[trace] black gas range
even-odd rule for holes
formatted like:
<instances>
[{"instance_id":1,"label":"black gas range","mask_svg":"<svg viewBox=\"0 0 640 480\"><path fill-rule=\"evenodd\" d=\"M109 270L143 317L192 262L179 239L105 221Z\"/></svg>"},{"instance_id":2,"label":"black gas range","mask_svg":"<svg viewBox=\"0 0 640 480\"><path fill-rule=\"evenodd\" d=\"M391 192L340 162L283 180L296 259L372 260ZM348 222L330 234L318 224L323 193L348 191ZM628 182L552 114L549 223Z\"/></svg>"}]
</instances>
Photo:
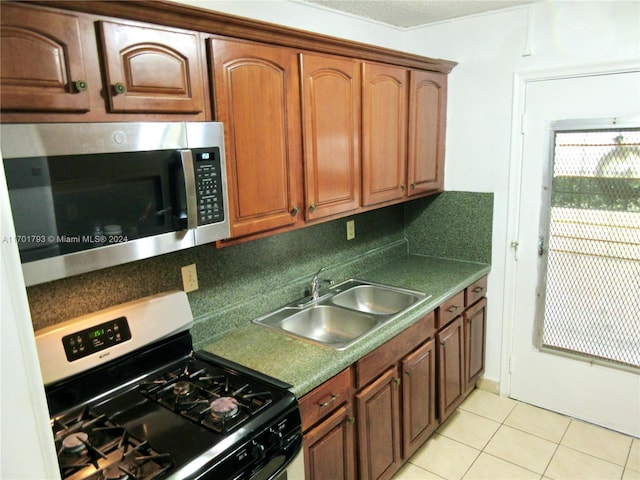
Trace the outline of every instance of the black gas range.
<instances>
[{"instance_id":1,"label":"black gas range","mask_svg":"<svg viewBox=\"0 0 640 480\"><path fill-rule=\"evenodd\" d=\"M300 416L297 401L287 384L204 351L193 352L189 329L193 322L185 293L174 291L132 302L76 319L36 332L36 341L44 378L53 434L62 478L72 480L134 480L165 479L265 480L277 478L300 450L302 441Z\"/></svg>"}]
</instances>

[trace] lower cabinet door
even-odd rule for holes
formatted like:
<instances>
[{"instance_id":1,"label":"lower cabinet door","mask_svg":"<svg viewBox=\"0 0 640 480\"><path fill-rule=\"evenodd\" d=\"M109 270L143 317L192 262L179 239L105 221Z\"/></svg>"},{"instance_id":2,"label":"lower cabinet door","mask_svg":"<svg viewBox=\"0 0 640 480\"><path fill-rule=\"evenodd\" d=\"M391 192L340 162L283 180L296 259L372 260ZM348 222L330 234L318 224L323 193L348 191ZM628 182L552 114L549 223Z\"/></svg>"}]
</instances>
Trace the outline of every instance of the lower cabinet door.
<instances>
[{"instance_id":1,"label":"lower cabinet door","mask_svg":"<svg viewBox=\"0 0 640 480\"><path fill-rule=\"evenodd\" d=\"M358 434L359 474L359 479L364 480L390 479L401 465L400 418L400 379L396 365L386 371L371 384L356 394Z\"/></svg>"},{"instance_id":2,"label":"lower cabinet door","mask_svg":"<svg viewBox=\"0 0 640 480\"><path fill-rule=\"evenodd\" d=\"M439 365L438 372L439 396L438 407L439 405L439 419L441 423L457 408L464 398L465 377L464 379L464 341L462 316L458 316L452 323L437 334L437 344Z\"/></svg>"},{"instance_id":3,"label":"lower cabinet door","mask_svg":"<svg viewBox=\"0 0 640 480\"><path fill-rule=\"evenodd\" d=\"M485 297L465 311L464 315L466 368L466 391L469 392L474 388L475 384L484 371L484 367L486 336L486 318L487 302Z\"/></svg>"},{"instance_id":4,"label":"lower cabinet door","mask_svg":"<svg viewBox=\"0 0 640 480\"><path fill-rule=\"evenodd\" d=\"M350 403L338 409L331 417L309 431L304 436L304 448L305 480L355 480L355 443L353 409Z\"/></svg>"},{"instance_id":5,"label":"lower cabinet door","mask_svg":"<svg viewBox=\"0 0 640 480\"><path fill-rule=\"evenodd\" d=\"M431 340L405 358L401 363L402 377L403 407L402 411L403 427L403 454L405 459L410 457L426 440L438 426L436 412L436 353L435 340Z\"/></svg>"}]
</instances>

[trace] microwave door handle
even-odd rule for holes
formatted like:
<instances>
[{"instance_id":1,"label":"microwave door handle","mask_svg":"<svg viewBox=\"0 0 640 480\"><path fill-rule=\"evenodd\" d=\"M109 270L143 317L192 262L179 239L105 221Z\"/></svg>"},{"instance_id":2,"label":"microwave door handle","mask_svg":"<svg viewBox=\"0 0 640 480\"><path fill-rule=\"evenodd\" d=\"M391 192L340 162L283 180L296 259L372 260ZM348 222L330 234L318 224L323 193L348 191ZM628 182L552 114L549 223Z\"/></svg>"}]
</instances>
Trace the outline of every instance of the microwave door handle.
<instances>
[{"instance_id":1,"label":"microwave door handle","mask_svg":"<svg viewBox=\"0 0 640 480\"><path fill-rule=\"evenodd\" d=\"M197 203L196 186L194 164L193 158L191 150L180 150L180 159L185 186L187 213L187 229L194 229L198 226L197 209Z\"/></svg>"}]
</instances>

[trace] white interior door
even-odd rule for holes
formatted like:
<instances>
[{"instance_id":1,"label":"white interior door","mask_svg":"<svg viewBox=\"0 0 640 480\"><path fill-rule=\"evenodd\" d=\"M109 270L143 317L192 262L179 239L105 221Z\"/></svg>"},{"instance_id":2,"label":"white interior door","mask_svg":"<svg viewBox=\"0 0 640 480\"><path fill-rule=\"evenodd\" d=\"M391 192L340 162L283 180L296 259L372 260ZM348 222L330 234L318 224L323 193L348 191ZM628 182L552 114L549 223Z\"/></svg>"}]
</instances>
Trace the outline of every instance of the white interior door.
<instances>
[{"instance_id":1,"label":"white interior door","mask_svg":"<svg viewBox=\"0 0 640 480\"><path fill-rule=\"evenodd\" d=\"M510 396L519 400L640 437L640 377L637 372L623 370L572 358L537 348L535 344L535 318L541 269L545 268L544 257L539 256L539 237L543 215L545 191L545 172L549 167L551 130L554 123L571 119L596 119L619 117L623 118L636 117L640 114L640 72L597 75L529 81L525 84L525 111L523 117L522 163L520 169L520 185L517 227L517 253L513 307L512 351L510 361ZM636 278L636 287L640 292L640 278ZM635 320L640 325L640 311Z\"/></svg>"}]
</instances>

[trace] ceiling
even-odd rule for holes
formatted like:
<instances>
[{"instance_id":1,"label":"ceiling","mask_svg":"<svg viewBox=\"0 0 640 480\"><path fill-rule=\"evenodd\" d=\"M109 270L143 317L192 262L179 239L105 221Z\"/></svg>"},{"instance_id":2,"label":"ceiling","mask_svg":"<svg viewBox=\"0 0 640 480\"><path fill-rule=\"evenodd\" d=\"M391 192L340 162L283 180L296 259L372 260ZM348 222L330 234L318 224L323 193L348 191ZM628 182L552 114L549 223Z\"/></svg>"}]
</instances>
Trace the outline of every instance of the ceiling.
<instances>
[{"instance_id":1,"label":"ceiling","mask_svg":"<svg viewBox=\"0 0 640 480\"><path fill-rule=\"evenodd\" d=\"M404 28L414 27L456 18L532 3L540 0L303 0L305 2L340 11L393 26Z\"/></svg>"}]
</instances>

